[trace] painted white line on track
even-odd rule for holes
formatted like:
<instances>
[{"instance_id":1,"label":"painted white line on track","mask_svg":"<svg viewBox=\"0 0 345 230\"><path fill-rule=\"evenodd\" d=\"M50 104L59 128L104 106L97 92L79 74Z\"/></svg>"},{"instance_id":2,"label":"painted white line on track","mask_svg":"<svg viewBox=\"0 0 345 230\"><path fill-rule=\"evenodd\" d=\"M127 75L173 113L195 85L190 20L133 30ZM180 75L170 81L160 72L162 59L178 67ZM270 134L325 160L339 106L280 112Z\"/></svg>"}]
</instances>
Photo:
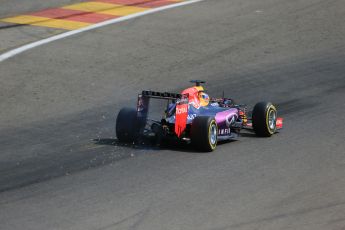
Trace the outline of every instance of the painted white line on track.
<instances>
[{"instance_id":1,"label":"painted white line on track","mask_svg":"<svg viewBox=\"0 0 345 230\"><path fill-rule=\"evenodd\" d=\"M51 37L27 44L17 48L4 53L0 55L0 62L10 58L26 51L42 45L71 36L77 34L87 31L102 27L108 25L117 23L146 15L165 10L195 3L200 2L205 0L187 0L186 2L182 2L161 7L156 8L141 12L113 19L99 23L88 26L80 29L74 30L67 32Z\"/></svg>"}]
</instances>

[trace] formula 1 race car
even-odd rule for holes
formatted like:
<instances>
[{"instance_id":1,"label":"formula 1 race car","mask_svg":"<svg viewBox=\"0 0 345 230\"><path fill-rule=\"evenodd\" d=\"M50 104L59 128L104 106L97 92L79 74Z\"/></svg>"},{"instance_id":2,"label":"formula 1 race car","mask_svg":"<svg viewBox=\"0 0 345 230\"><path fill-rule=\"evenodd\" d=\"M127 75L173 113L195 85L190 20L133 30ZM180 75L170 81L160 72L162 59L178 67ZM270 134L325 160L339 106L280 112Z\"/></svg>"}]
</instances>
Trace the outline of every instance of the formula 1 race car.
<instances>
[{"instance_id":1,"label":"formula 1 race car","mask_svg":"<svg viewBox=\"0 0 345 230\"><path fill-rule=\"evenodd\" d=\"M251 113L247 113L247 106L235 104L232 99L223 97L219 98L211 98L205 93L204 88L200 85L205 81L196 80L192 80L195 86L183 90L180 94L163 92L145 91L138 95L137 108L124 108L120 110L116 120L116 133L117 137L120 142L134 142L141 137L149 137L153 138L158 142L164 139L172 138L180 141L191 142L199 151L213 151L216 147L219 141L236 139L239 135L241 130L245 129L253 131L257 136L264 137L268 137L274 134L277 130L282 128L283 122L283 118L278 118L276 108L271 102L260 102L255 105ZM150 102L153 99L167 100L161 119L152 119L148 116L149 112Z\"/></svg>"}]
</instances>

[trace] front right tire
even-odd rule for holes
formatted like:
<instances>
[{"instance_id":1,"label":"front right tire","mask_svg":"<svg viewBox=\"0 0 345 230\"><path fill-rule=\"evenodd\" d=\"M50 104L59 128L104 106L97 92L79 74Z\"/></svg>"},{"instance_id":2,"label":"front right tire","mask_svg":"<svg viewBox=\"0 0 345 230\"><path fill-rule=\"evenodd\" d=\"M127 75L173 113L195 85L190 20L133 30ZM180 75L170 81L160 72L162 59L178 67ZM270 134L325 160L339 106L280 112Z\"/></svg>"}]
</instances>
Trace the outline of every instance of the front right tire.
<instances>
[{"instance_id":1,"label":"front right tire","mask_svg":"<svg viewBox=\"0 0 345 230\"><path fill-rule=\"evenodd\" d=\"M273 104L269 102L260 102L255 105L253 110L252 115L253 128L257 136L264 137L269 137L275 133L276 131L277 110Z\"/></svg>"}]
</instances>

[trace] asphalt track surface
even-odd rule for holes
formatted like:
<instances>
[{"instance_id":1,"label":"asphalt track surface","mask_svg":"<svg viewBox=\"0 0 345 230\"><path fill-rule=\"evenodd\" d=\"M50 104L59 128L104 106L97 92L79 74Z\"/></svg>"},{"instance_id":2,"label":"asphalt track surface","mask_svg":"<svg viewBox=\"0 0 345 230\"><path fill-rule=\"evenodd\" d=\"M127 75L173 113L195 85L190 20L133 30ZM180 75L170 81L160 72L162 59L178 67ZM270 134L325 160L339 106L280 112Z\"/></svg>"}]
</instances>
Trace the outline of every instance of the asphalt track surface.
<instances>
[{"instance_id":1,"label":"asphalt track surface","mask_svg":"<svg viewBox=\"0 0 345 230\"><path fill-rule=\"evenodd\" d=\"M165 11L80 34L36 48L0 63L0 192L0 217L1 229L149 229L196 229L200 230L247 229L320 229L345 230L345 136L344 132L345 94L345 2L340 1L207 0L203 2ZM160 149L148 146L125 146L118 143L114 136L114 123L117 111L125 105L135 106L136 94L143 89L178 91L189 85L188 79L206 79L209 95L220 95L223 88L226 95L252 106L256 101L269 100L278 105L279 112L285 119L285 129L271 138L259 138L246 133L237 141L219 145L214 153L199 153L188 147L169 146Z\"/></svg>"}]
</instances>

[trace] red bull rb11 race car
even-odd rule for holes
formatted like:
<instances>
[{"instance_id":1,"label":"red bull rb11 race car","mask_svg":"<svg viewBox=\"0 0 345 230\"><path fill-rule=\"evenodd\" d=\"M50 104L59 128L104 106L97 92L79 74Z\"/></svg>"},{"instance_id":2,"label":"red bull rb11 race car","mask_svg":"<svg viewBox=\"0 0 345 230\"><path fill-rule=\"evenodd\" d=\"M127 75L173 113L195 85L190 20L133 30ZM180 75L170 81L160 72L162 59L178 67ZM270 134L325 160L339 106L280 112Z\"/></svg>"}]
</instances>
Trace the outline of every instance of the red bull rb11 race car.
<instances>
[{"instance_id":1,"label":"red bull rb11 race car","mask_svg":"<svg viewBox=\"0 0 345 230\"><path fill-rule=\"evenodd\" d=\"M269 137L283 127L283 118L278 117L276 108L271 102L260 102L256 104L251 112L247 112L247 106L234 103L232 99L223 97L219 98L211 98L206 94L202 85L205 81L195 80L191 80L195 85L182 91L181 93L173 93L149 91L146 90L138 95L137 108L125 108L121 109L117 116L115 129L117 137L120 142L134 142L143 137L150 137L155 139L157 143L165 139L173 139L193 144L197 150L209 152L215 150L217 143L221 141L237 139L242 129L250 130L260 137ZM162 115L160 119L153 119L149 118L150 102L153 99L166 100L166 104Z\"/></svg>"}]
</instances>

